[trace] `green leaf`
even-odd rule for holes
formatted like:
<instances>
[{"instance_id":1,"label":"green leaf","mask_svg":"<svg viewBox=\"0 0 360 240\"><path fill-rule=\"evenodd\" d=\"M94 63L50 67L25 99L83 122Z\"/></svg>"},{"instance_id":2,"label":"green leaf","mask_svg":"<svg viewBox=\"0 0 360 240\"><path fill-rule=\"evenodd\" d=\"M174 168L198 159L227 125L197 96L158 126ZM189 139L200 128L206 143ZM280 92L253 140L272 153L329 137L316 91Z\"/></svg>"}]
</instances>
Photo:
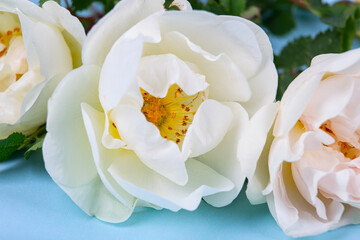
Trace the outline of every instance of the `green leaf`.
<instances>
[{"instance_id":1,"label":"green leaf","mask_svg":"<svg viewBox=\"0 0 360 240\"><path fill-rule=\"evenodd\" d=\"M344 28L347 21L349 17L354 17L355 19L359 19L359 12L360 4L355 3L343 2L339 2L332 5L325 4L320 0L308 0L308 4L309 10L320 17L321 21L329 25L341 28Z\"/></svg>"},{"instance_id":2,"label":"green leaf","mask_svg":"<svg viewBox=\"0 0 360 240\"><path fill-rule=\"evenodd\" d=\"M188 0L188 1L191 5L194 10L203 10L204 8L204 4L198 0Z\"/></svg>"},{"instance_id":3,"label":"green leaf","mask_svg":"<svg viewBox=\"0 0 360 240\"><path fill-rule=\"evenodd\" d=\"M350 50L352 45L355 38L356 32L356 22L354 18L350 16L346 22L345 26L342 30L342 36L341 43L342 51L345 51L343 52Z\"/></svg>"},{"instance_id":4,"label":"green leaf","mask_svg":"<svg viewBox=\"0 0 360 240\"><path fill-rule=\"evenodd\" d=\"M246 4L246 0L220 0L220 4L224 6L225 8L229 13L230 14L236 16L240 16L240 15L245 9Z\"/></svg>"},{"instance_id":5,"label":"green leaf","mask_svg":"<svg viewBox=\"0 0 360 240\"><path fill-rule=\"evenodd\" d=\"M277 0L276 5L275 4L270 7L272 8L268 8L263 12L264 24L271 32L277 35L281 35L285 34L290 31L295 27L295 22L293 13L294 9L294 5L293 5L288 1Z\"/></svg>"},{"instance_id":6,"label":"green leaf","mask_svg":"<svg viewBox=\"0 0 360 240\"><path fill-rule=\"evenodd\" d=\"M205 10L213 13L219 15L228 15L228 12L225 7L218 2L219 1L213 0L209 0L205 6L204 6L203 10Z\"/></svg>"},{"instance_id":7,"label":"green leaf","mask_svg":"<svg viewBox=\"0 0 360 240\"><path fill-rule=\"evenodd\" d=\"M87 9L91 4L94 0L72 0L72 6L76 11L81 10Z\"/></svg>"},{"instance_id":8,"label":"green leaf","mask_svg":"<svg viewBox=\"0 0 360 240\"><path fill-rule=\"evenodd\" d=\"M50 0L39 0L39 5L41 6L46 2ZM60 0L52 0L58 3L59 4L60 4Z\"/></svg>"},{"instance_id":9,"label":"green leaf","mask_svg":"<svg viewBox=\"0 0 360 240\"><path fill-rule=\"evenodd\" d=\"M315 38L307 37L301 37L297 39L290 43L284 48L279 56L275 56L275 64L277 68L288 69L295 69L304 66L309 66L312 58L319 54L330 53L337 53L341 52L341 35L339 29L334 29L318 34Z\"/></svg>"},{"instance_id":10,"label":"green leaf","mask_svg":"<svg viewBox=\"0 0 360 240\"><path fill-rule=\"evenodd\" d=\"M2 162L9 158L23 143L24 142L26 137L24 134L16 132L16 133L11 134L7 139L0 140L0 162Z\"/></svg>"},{"instance_id":11,"label":"green leaf","mask_svg":"<svg viewBox=\"0 0 360 240\"><path fill-rule=\"evenodd\" d=\"M24 155L26 160L28 160L33 152L41 148L42 148L43 143L45 136L41 136L43 137L36 139L35 143L26 151Z\"/></svg>"}]
</instances>

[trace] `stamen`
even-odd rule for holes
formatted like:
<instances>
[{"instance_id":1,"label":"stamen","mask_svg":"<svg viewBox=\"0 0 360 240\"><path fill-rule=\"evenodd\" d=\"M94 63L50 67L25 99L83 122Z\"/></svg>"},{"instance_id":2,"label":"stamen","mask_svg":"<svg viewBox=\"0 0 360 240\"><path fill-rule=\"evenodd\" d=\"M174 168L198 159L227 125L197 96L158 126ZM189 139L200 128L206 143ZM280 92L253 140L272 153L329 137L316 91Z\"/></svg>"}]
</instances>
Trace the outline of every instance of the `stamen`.
<instances>
[{"instance_id":1,"label":"stamen","mask_svg":"<svg viewBox=\"0 0 360 240\"><path fill-rule=\"evenodd\" d=\"M331 124L331 120L328 120L321 125L320 128L321 129L330 135L335 141L333 144L326 146L340 152L344 155L344 157L349 159L352 160L356 158L360 157L360 149L359 149L354 146L349 142L341 141L336 134L332 129Z\"/></svg>"},{"instance_id":2,"label":"stamen","mask_svg":"<svg viewBox=\"0 0 360 240\"><path fill-rule=\"evenodd\" d=\"M205 92L200 92L194 95L188 96L184 92L178 85L174 84L169 89L167 95L163 98L158 98L151 95L143 89L140 88L144 101L141 111L145 116L147 120L157 126L162 137L175 142L181 147L182 142L184 139L188 129L192 122L195 114L200 105L205 99Z\"/></svg>"},{"instance_id":3,"label":"stamen","mask_svg":"<svg viewBox=\"0 0 360 240\"><path fill-rule=\"evenodd\" d=\"M10 30L5 33L0 33L0 43L6 47L0 52L0 57L1 57L6 54L7 50L9 47L11 41L13 37L22 36L22 33L20 28L16 27L11 32Z\"/></svg>"}]
</instances>

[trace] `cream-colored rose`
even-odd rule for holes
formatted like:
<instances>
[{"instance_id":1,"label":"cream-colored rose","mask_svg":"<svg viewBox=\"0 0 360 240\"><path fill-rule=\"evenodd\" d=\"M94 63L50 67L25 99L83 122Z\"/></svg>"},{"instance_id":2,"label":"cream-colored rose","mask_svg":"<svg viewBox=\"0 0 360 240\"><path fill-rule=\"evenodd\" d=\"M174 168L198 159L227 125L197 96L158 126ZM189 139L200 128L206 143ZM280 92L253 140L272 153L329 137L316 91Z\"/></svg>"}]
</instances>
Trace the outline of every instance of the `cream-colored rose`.
<instances>
[{"instance_id":1,"label":"cream-colored rose","mask_svg":"<svg viewBox=\"0 0 360 240\"><path fill-rule=\"evenodd\" d=\"M277 85L277 76L273 61L272 51L268 38L258 26L242 18L214 15L206 12L192 11L189 2L181 0L174 3L185 11L164 11L164 0L122 0L115 8L95 25L84 44L82 55L84 66L68 74L58 87L49 102L49 112L47 126L48 133L44 142L43 153L47 170L57 184L87 213L109 222L121 222L128 218L136 206L146 206L165 208L175 211L182 209L195 210L203 198L214 206L225 206L233 201L242 187L246 174L241 160L246 159L255 162L260 155L266 136L275 116L276 107L273 103ZM249 129L255 130L250 135Z\"/></svg>"},{"instance_id":2,"label":"cream-colored rose","mask_svg":"<svg viewBox=\"0 0 360 240\"><path fill-rule=\"evenodd\" d=\"M42 8L26 0L0 0L0 139L4 138L13 132L19 132L28 133L45 122L47 101L61 78L72 69L81 65L81 45L85 38L85 34L80 22L65 9L61 7L55 2L50 1L45 3Z\"/></svg>"},{"instance_id":3,"label":"cream-colored rose","mask_svg":"<svg viewBox=\"0 0 360 240\"><path fill-rule=\"evenodd\" d=\"M347 224L360 223L360 88L360 49L340 54L327 54L318 56L313 59L310 67L298 76L290 85L283 96L274 129L275 138L271 147L269 158L270 183L264 191L272 214L285 233L294 237L318 234Z\"/></svg>"}]
</instances>

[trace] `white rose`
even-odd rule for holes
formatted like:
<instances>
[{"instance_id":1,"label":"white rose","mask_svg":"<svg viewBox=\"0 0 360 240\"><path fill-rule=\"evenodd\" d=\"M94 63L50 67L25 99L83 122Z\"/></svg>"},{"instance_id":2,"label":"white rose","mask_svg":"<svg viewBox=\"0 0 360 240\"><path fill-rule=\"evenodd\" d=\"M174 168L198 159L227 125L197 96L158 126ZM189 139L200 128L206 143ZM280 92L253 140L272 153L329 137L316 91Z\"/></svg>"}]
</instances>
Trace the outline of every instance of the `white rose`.
<instances>
[{"instance_id":1,"label":"white rose","mask_svg":"<svg viewBox=\"0 0 360 240\"><path fill-rule=\"evenodd\" d=\"M163 7L164 1L123 0L108 14L95 25L84 44L82 56L84 66L68 74L57 88L49 103L48 130L43 149L46 168L56 183L87 213L109 222L121 222L129 217L136 206L148 206L166 208L176 212L182 208L189 210L196 209L202 198L214 206L224 206L232 202L242 187L245 176L242 165L237 155L256 160L262 149L268 129L272 123L276 109L273 103L277 85L277 76L273 61L272 51L268 38L258 26L242 18L225 16L217 16L206 12L192 11L187 1L175 1L177 5L190 11L165 11ZM248 139L238 149L240 138L248 135L247 128L254 128L256 139ZM247 149L247 142L260 142Z\"/></svg>"},{"instance_id":2,"label":"white rose","mask_svg":"<svg viewBox=\"0 0 360 240\"><path fill-rule=\"evenodd\" d=\"M318 234L347 224L360 223L360 114L360 49L340 54L328 54L315 57L312 61L311 66L298 76L290 85L283 96L274 129L275 138L271 147L269 158L270 183L264 191L272 214L285 233L295 237ZM268 168L264 164L263 169Z\"/></svg>"},{"instance_id":3,"label":"white rose","mask_svg":"<svg viewBox=\"0 0 360 240\"><path fill-rule=\"evenodd\" d=\"M0 0L0 139L8 136L13 132L19 132L28 133L45 122L47 101L61 78L72 69L81 65L81 46L85 36L81 23L66 10L53 1L47 2L41 8L26 0Z\"/></svg>"}]
</instances>

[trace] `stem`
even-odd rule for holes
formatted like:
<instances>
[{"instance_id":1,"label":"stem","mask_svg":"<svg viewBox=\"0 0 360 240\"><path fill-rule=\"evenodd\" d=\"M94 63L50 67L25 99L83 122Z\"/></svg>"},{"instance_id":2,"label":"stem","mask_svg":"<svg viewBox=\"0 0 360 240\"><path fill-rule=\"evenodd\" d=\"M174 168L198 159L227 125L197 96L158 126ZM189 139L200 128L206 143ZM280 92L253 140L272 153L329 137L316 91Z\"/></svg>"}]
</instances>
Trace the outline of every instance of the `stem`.
<instances>
[{"instance_id":1,"label":"stem","mask_svg":"<svg viewBox=\"0 0 360 240\"><path fill-rule=\"evenodd\" d=\"M40 127L33 133L27 137L26 138L23 143L18 149L19 150L23 149L25 147L31 143L35 140L43 136L47 133L46 129L46 125L45 124Z\"/></svg>"},{"instance_id":2,"label":"stem","mask_svg":"<svg viewBox=\"0 0 360 240\"><path fill-rule=\"evenodd\" d=\"M68 1L69 0L64 0L65 4L67 9L71 9L71 7Z\"/></svg>"}]
</instances>

